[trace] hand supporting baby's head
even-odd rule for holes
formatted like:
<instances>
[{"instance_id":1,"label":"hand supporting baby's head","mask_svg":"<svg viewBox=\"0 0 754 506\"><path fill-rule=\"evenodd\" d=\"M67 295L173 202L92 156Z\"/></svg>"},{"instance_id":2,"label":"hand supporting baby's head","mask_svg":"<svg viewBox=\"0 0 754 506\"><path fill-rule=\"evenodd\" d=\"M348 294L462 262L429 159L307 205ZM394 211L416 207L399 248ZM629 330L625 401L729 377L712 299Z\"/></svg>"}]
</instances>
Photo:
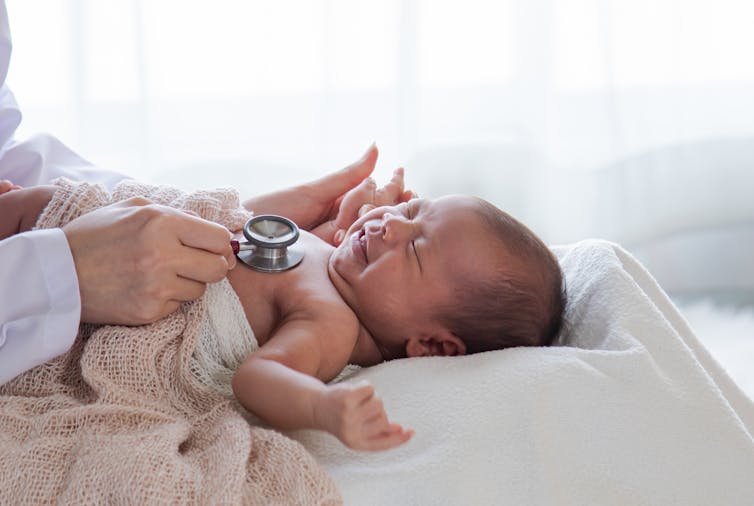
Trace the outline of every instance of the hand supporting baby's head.
<instances>
[{"instance_id":1,"label":"hand supporting baby's head","mask_svg":"<svg viewBox=\"0 0 754 506\"><path fill-rule=\"evenodd\" d=\"M362 216L349 230L343 243L332 255L329 268L332 281L368 331L385 359L424 355L454 355L517 346L550 344L560 328L565 300L560 269L556 259L542 241L520 222L483 200L457 195L433 200L417 199L395 206L377 208Z\"/></svg>"}]
</instances>

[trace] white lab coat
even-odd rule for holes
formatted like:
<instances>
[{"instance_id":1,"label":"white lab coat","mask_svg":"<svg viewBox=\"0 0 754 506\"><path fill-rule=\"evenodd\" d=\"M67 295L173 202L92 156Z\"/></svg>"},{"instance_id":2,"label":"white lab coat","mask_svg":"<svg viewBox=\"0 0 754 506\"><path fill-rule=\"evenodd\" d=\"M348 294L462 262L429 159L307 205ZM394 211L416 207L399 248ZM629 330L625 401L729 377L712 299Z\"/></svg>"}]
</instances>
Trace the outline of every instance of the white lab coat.
<instances>
[{"instance_id":1,"label":"white lab coat","mask_svg":"<svg viewBox=\"0 0 754 506\"><path fill-rule=\"evenodd\" d=\"M0 385L25 371L58 356L70 348L77 333L81 310L78 282L73 259L64 232L60 229L27 232L0 241ZM125 177L114 172L97 169L69 149L57 139L49 135L37 135L24 142L14 141L14 133L21 120L21 114L14 96L5 84L11 51L11 40L5 0L0 1L0 179L8 179L17 184L27 186L46 183L59 176L104 183L109 188Z\"/></svg>"}]
</instances>

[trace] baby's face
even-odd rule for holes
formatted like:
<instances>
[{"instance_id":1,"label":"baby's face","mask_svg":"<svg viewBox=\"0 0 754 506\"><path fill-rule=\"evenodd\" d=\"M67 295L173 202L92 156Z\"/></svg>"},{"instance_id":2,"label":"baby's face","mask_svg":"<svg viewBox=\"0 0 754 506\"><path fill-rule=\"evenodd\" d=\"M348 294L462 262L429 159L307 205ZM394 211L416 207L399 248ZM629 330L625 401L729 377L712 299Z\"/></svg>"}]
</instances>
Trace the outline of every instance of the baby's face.
<instances>
[{"instance_id":1,"label":"baby's face","mask_svg":"<svg viewBox=\"0 0 754 506\"><path fill-rule=\"evenodd\" d=\"M483 276L485 255L492 254L491 245L473 198L464 196L448 196L436 200L414 199L396 206L380 207L365 214L350 227L343 242L332 254L329 265L330 278L342 296L376 340L384 358L402 357L405 340L412 336L432 332L434 308L443 307L453 302L455 283L470 276Z\"/></svg>"}]
</instances>

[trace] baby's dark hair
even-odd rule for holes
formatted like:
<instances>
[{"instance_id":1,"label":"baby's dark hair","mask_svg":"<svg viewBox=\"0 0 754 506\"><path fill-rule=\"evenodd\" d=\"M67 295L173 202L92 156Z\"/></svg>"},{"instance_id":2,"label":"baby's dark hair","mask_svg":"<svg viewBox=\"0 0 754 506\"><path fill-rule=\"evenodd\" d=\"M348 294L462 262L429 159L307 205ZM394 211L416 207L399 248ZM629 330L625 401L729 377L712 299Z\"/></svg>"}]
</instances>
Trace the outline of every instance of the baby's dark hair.
<instances>
[{"instance_id":1,"label":"baby's dark hair","mask_svg":"<svg viewBox=\"0 0 754 506\"><path fill-rule=\"evenodd\" d=\"M513 257L519 265L530 266L530 269L516 269L501 262L491 267L488 276L483 279L459 279L453 304L440 310L437 315L441 323L465 343L467 354L518 346L550 346L562 327L567 297L561 269L556 258L549 248L530 229L508 214L482 199L478 199L479 213L501 252L500 258Z\"/></svg>"}]
</instances>

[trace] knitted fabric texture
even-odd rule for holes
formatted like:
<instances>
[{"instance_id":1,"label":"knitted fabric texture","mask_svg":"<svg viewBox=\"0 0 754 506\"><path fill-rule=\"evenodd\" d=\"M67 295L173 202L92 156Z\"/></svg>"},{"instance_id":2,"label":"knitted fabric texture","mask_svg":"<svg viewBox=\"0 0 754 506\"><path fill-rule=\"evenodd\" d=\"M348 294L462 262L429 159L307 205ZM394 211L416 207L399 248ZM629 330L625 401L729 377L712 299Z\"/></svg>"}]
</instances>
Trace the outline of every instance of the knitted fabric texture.
<instances>
[{"instance_id":1,"label":"knitted fabric texture","mask_svg":"<svg viewBox=\"0 0 754 506\"><path fill-rule=\"evenodd\" d=\"M202 384L229 398L234 398L231 384L232 378L238 368L249 355L258 348L258 342L248 321L242 304L227 278L207 286L204 297L206 311L202 324L197 345L192 354L190 365L192 372Z\"/></svg>"},{"instance_id":2,"label":"knitted fabric texture","mask_svg":"<svg viewBox=\"0 0 754 506\"><path fill-rule=\"evenodd\" d=\"M182 305L179 310L150 325L136 327L83 325L70 351L25 373L0 388L0 504L52 503L77 504L341 504L341 498L332 480L300 444L277 432L247 423L237 403L199 379L192 369L192 356L199 339L207 305L204 299ZM188 210L237 231L250 215L240 207L236 192L225 189L187 194L174 188L149 186L131 182L121 183L110 196L101 186L57 180L58 190L38 221L39 228L60 227L84 213L116 201L139 195L157 203Z\"/></svg>"}]
</instances>

